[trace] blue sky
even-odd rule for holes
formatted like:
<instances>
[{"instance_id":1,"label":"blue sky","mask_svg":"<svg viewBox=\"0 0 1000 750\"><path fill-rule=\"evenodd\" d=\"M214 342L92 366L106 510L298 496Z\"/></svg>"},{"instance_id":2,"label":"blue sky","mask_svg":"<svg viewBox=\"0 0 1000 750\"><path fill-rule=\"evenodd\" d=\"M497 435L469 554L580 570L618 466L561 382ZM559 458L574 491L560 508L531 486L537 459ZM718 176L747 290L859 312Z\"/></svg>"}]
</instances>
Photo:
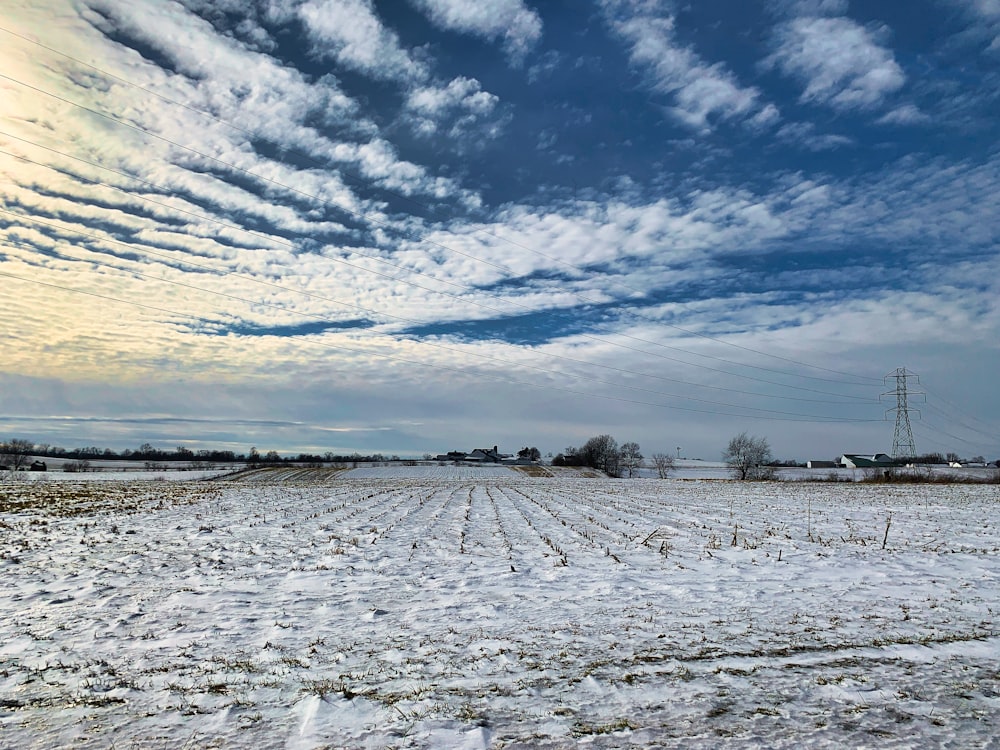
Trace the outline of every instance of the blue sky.
<instances>
[{"instance_id":1,"label":"blue sky","mask_svg":"<svg viewBox=\"0 0 1000 750\"><path fill-rule=\"evenodd\" d=\"M62 445L218 447L415 454L497 444L509 452L530 444L552 453L605 432L656 450L716 460L730 436L742 431L767 436L778 457L805 459L892 449L894 370L908 368L916 449L1000 458L1000 293L1000 147L1000 3L993 0L698 2L627 0L531 3L520 0L353 0L12 2L0 23L0 311L5 346L0 364L0 435Z\"/></svg>"}]
</instances>

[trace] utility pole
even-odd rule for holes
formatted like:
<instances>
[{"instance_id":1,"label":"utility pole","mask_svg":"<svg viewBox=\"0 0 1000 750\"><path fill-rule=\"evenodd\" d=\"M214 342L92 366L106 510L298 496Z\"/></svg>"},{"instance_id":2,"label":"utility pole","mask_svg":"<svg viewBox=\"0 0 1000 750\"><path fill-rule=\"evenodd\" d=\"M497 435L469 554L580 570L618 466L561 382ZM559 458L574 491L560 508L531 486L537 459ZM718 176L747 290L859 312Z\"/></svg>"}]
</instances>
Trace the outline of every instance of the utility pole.
<instances>
[{"instance_id":1,"label":"utility pole","mask_svg":"<svg viewBox=\"0 0 1000 750\"><path fill-rule=\"evenodd\" d=\"M909 415L910 411L914 411L920 416L919 410L911 409L908 405L908 397L913 396L925 396L922 392L909 391L907 385L907 378L915 378L919 385L919 377L915 374L907 371L905 367L901 367L883 377L885 384L890 378L895 380L895 388L891 391L880 394L880 401L882 396L894 395L896 399L896 407L885 412L895 412L895 427L893 440L892 453L892 458L914 458L916 453Z\"/></svg>"}]
</instances>

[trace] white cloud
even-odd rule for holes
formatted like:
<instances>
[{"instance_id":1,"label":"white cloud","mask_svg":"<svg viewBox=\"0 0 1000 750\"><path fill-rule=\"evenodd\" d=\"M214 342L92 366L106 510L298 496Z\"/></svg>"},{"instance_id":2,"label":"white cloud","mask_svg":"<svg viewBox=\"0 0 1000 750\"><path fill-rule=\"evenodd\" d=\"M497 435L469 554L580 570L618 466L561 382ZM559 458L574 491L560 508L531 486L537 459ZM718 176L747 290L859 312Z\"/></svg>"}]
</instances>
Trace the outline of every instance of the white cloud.
<instances>
[{"instance_id":1,"label":"white cloud","mask_svg":"<svg viewBox=\"0 0 1000 750\"><path fill-rule=\"evenodd\" d=\"M751 119L752 128L772 124L777 118L777 109L759 103L760 94L756 88L741 86L733 73L720 63L707 63L689 46L677 42L674 18L659 3L630 0L603 0L608 20L615 33L627 42L632 63L641 70L654 90L670 95L673 103L669 110L674 117L695 130L704 131L711 130L711 119Z\"/></svg>"},{"instance_id":2,"label":"white cloud","mask_svg":"<svg viewBox=\"0 0 1000 750\"><path fill-rule=\"evenodd\" d=\"M780 110L774 105L769 103L763 107L760 111L748 120L748 125L756 130L765 130L778 123L781 119Z\"/></svg>"},{"instance_id":3,"label":"white cloud","mask_svg":"<svg viewBox=\"0 0 1000 750\"><path fill-rule=\"evenodd\" d=\"M401 159L395 147L379 135L377 125L359 113L357 103L342 92L332 75L310 80L300 73L219 34L206 22L172 6L156 3L149 7L109 4L102 25L142 40L191 76L173 76L145 63L124 69L122 76L210 112L282 148L295 149L322 164L346 164L381 186L410 195L422 193L437 197L448 195L471 205L478 199L471 192L459 190L451 179L431 177L422 166ZM169 138L311 194L318 195L354 210L363 208L338 179L306 171L298 178L295 171L249 153L246 134L191 115L122 86L107 90L108 109L120 110L127 105L140 125ZM121 70L120 57L131 64L134 56L110 45L105 53L105 67ZM146 171L151 165L146 153L135 166L138 172ZM342 12L357 7L363 17L364 2L341 7ZM90 44L99 48L108 41L100 38ZM372 18L377 33L382 25ZM329 133L336 133L340 140L332 140Z\"/></svg>"},{"instance_id":4,"label":"white cloud","mask_svg":"<svg viewBox=\"0 0 1000 750\"><path fill-rule=\"evenodd\" d=\"M537 83L555 71L563 60L563 56L557 50L549 50L534 58L533 62L527 69L527 78L530 83Z\"/></svg>"},{"instance_id":5,"label":"white cloud","mask_svg":"<svg viewBox=\"0 0 1000 750\"><path fill-rule=\"evenodd\" d=\"M849 6L848 0L773 0L770 4L773 10L781 14L792 16L840 16L846 14Z\"/></svg>"},{"instance_id":6,"label":"white cloud","mask_svg":"<svg viewBox=\"0 0 1000 750\"><path fill-rule=\"evenodd\" d=\"M993 53L1000 52L1000 0L938 0L943 4L950 7L957 7L971 23L964 33L963 36L981 43L985 43L987 51Z\"/></svg>"},{"instance_id":7,"label":"white cloud","mask_svg":"<svg viewBox=\"0 0 1000 750\"><path fill-rule=\"evenodd\" d=\"M906 104L892 110L879 118L876 122L880 124L901 125L917 125L926 123L930 121L930 117L919 109L916 105Z\"/></svg>"},{"instance_id":8,"label":"white cloud","mask_svg":"<svg viewBox=\"0 0 1000 750\"><path fill-rule=\"evenodd\" d=\"M808 150L816 152L832 150L842 147L854 145L854 141L847 136L831 133L817 133L815 125L810 122L792 122L784 125L776 132L777 140L794 143Z\"/></svg>"},{"instance_id":9,"label":"white cloud","mask_svg":"<svg viewBox=\"0 0 1000 750\"><path fill-rule=\"evenodd\" d=\"M959 1L984 18L991 19L1000 19L1000 0L963 0Z\"/></svg>"},{"instance_id":10,"label":"white cloud","mask_svg":"<svg viewBox=\"0 0 1000 750\"><path fill-rule=\"evenodd\" d=\"M846 17L804 16L779 24L775 33L775 52L764 61L765 67L775 67L785 74L806 84L801 97L802 101L819 103L838 109L870 108L880 105L886 97L899 90L905 82L905 75L890 51L878 42L888 34L885 27L866 28Z\"/></svg>"},{"instance_id":11,"label":"white cloud","mask_svg":"<svg viewBox=\"0 0 1000 750\"><path fill-rule=\"evenodd\" d=\"M371 0L310 0L299 7L298 14L314 43L313 52L322 57L332 57L347 68L381 79L408 81L424 79L429 74L423 63L415 59L400 46L398 35L385 27L375 13Z\"/></svg>"},{"instance_id":12,"label":"white cloud","mask_svg":"<svg viewBox=\"0 0 1000 750\"><path fill-rule=\"evenodd\" d=\"M218 34L211 25L178 5L165 3L117 3L110 0L95 0L91 4L102 13L93 23L104 31L140 41L154 50L183 75L173 75L154 66L126 47L112 45L83 27L61 36L71 48L79 46L81 59L94 59L94 48L101 50L99 65L124 78L175 98L185 100L195 97L194 104L227 118L238 112L245 127L256 127L278 119L299 119L309 114L322 116L325 122L343 125L361 122L363 131L371 131L372 125L359 117L356 103L341 91L333 78L325 77L309 82L297 71L228 37Z\"/></svg>"},{"instance_id":13,"label":"white cloud","mask_svg":"<svg viewBox=\"0 0 1000 750\"><path fill-rule=\"evenodd\" d=\"M309 0L297 9L314 43L314 54L335 59L341 65L374 78L397 81L406 89L402 116L419 135L430 136L445 130L452 138L459 138L473 131L481 137L492 138L499 132L502 122L488 119L499 100L495 95L481 90L478 80L460 76L447 83L432 80L428 65L402 48L397 34L386 28L377 16L372 0ZM458 2L448 5L434 5L432 16L443 24L488 35L500 29L510 29L503 23L507 17L503 12L497 17L483 14L490 7L466 6ZM495 10L510 11L512 22L521 23L522 14L518 12L516 4L500 3ZM386 185L395 188L402 186L386 181ZM395 171L407 171L400 164Z\"/></svg>"},{"instance_id":14,"label":"white cloud","mask_svg":"<svg viewBox=\"0 0 1000 750\"><path fill-rule=\"evenodd\" d=\"M542 34L542 21L537 13L525 6L522 0L410 0L425 12L433 23L442 28L476 35L491 40L502 39L504 48L510 60L519 65L526 54L536 45Z\"/></svg>"},{"instance_id":15,"label":"white cloud","mask_svg":"<svg viewBox=\"0 0 1000 750\"><path fill-rule=\"evenodd\" d=\"M460 136L467 130L482 122L492 114L499 100L497 96L482 90L478 80L458 76L445 86L430 85L414 88L408 93L405 106L415 130L422 135L431 135L437 132L442 124L448 121L452 123L450 134L453 138ZM489 133L491 123L486 124Z\"/></svg>"}]
</instances>

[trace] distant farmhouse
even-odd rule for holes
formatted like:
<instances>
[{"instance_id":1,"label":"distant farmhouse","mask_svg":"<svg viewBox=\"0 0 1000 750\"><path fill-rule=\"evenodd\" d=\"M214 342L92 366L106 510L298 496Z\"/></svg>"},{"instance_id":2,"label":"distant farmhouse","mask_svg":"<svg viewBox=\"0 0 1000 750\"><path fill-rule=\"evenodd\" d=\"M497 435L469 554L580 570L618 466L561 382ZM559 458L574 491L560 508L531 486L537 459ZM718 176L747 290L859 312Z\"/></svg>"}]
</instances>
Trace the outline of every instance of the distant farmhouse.
<instances>
[{"instance_id":1,"label":"distant farmhouse","mask_svg":"<svg viewBox=\"0 0 1000 750\"><path fill-rule=\"evenodd\" d=\"M516 458L511 454L500 453L496 445L491 448L477 448L470 452L456 451L451 451L445 454L440 454L435 457L436 461L464 462L485 464L489 463L496 464L508 464L533 463L529 460Z\"/></svg>"},{"instance_id":2,"label":"distant farmhouse","mask_svg":"<svg viewBox=\"0 0 1000 750\"><path fill-rule=\"evenodd\" d=\"M821 460L809 460L807 463L807 468L814 469L831 469L840 467L839 461Z\"/></svg>"},{"instance_id":3,"label":"distant farmhouse","mask_svg":"<svg viewBox=\"0 0 1000 750\"><path fill-rule=\"evenodd\" d=\"M873 455L861 454L843 454L838 461L839 465L844 468L889 468L895 465L893 460L889 455L882 453L878 453Z\"/></svg>"},{"instance_id":4,"label":"distant farmhouse","mask_svg":"<svg viewBox=\"0 0 1000 750\"><path fill-rule=\"evenodd\" d=\"M824 460L809 460L806 467L812 469L859 468L888 468L895 465L891 457L883 453L875 454L844 454L834 461Z\"/></svg>"}]
</instances>

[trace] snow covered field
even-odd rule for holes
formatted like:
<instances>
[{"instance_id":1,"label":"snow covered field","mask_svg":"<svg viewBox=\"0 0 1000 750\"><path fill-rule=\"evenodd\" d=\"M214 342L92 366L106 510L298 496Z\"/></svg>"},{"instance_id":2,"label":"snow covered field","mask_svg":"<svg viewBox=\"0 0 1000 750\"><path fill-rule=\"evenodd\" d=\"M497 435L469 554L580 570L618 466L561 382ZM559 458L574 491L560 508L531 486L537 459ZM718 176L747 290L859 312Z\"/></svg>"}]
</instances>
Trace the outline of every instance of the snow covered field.
<instances>
[{"instance_id":1,"label":"snow covered field","mask_svg":"<svg viewBox=\"0 0 1000 750\"><path fill-rule=\"evenodd\" d=\"M23 748L225 748L414 747L454 748L673 747L997 747L1000 734L1000 640L994 617L1000 602L1000 538L997 526L998 486L921 486L528 478L517 474L380 478L342 472L325 482L19 482L0 485L0 746Z\"/></svg>"},{"instance_id":2,"label":"snow covered field","mask_svg":"<svg viewBox=\"0 0 1000 750\"><path fill-rule=\"evenodd\" d=\"M232 468L221 469L167 470L103 470L92 472L66 472L58 471L36 472L21 472L12 476L9 472L0 472L0 484L13 482L70 482L74 483L122 481L135 482L162 481L183 482L207 479L233 472Z\"/></svg>"}]
</instances>

